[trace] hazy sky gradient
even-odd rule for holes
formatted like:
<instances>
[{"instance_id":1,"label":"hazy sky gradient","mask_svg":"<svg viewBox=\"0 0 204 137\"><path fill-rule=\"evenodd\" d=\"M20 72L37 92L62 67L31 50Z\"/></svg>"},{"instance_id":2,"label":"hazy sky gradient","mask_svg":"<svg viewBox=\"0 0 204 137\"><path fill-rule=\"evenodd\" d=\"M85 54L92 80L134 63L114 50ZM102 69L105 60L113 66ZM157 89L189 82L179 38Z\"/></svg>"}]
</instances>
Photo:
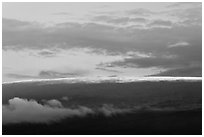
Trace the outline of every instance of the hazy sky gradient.
<instances>
[{"instance_id":1,"label":"hazy sky gradient","mask_svg":"<svg viewBox=\"0 0 204 137\"><path fill-rule=\"evenodd\" d=\"M3 3L3 17L2 21L3 31L3 81L10 81L26 79L53 78L87 76L85 77L102 76L147 76L151 75L162 76L201 76L202 68L202 7L201 3L158 3L153 3Z\"/></svg>"}]
</instances>

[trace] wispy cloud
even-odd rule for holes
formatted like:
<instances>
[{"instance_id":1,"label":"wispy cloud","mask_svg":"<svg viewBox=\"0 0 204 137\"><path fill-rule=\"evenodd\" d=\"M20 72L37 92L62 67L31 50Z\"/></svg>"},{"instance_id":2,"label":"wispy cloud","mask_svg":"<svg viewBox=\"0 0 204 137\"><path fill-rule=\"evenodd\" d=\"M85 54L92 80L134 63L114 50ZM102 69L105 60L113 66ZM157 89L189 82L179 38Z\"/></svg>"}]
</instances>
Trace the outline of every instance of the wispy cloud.
<instances>
[{"instance_id":1,"label":"wispy cloud","mask_svg":"<svg viewBox=\"0 0 204 137\"><path fill-rule=\"evenodd\" d=\"M191 45L187 42L179 42L174 44L168 45L168 48L181 47L185 47Z\"/></svg>"},{"instance_id":2,"label":"wispy cloud","mask_svg":"<svg viewBox=\"0 0 204 137\"><path fill-rule=\"evenodd\" d=\"M167 20L156 20L148 24L148 26L153 27L164 27L171 28L173 24L171 21Z\"/></svg>"}]
</instances>

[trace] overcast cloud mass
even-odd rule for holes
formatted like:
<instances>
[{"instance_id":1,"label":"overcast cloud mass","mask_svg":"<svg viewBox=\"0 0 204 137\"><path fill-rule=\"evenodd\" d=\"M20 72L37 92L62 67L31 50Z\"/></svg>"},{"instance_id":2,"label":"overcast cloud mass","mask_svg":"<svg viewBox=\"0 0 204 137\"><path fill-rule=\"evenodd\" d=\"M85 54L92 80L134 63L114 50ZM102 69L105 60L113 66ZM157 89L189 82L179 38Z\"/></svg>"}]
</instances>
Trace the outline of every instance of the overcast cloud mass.
<instances>
[{"instance_id":1,"label":"overcast cloud mass","mask_svg":"<svg viewBox=\"0 0 204 137\"><path fill-rule=\"evenodd\" d=\"M182 76L201 77L202 67L202 3L3 3L3 17L2 21L3 33L3 40L2 44L3 50L3 81L10 81L30 79L49 78L107 76L148 76L152 75L157 76Z\"/></svg>"}]
</instances>

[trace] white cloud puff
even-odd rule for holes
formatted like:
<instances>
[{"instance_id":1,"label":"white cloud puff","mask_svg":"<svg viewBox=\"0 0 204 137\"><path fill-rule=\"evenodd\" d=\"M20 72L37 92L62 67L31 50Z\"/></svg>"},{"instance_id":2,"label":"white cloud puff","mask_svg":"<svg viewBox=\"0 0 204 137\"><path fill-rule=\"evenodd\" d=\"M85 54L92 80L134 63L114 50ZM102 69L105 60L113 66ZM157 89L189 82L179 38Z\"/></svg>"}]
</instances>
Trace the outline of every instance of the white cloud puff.
<instances>
[{"instance_id":1,"label":"white cloud puff","mask_svg":"<svg viewBox=\"0 0 204 137\"><path fill-rule=\"evenodd\" d=\"M33 100L22 99L17 97L14 98L9 100L9 104L7 105L3 105L2 110L2 112L3 124L12 123L26 122L37 123L46 123L59 120L66 117L79 116L84 116L87 114L93 113L93 110L89 108L85 107L79 107L75 109L63 108L58 104L60 103L55 100L48 101L49 105L53 105L52 106L44 105L38 103L37 101Z\"/></svg>"},{"instance_id":2,"label":"white cloud puff","mask_svg":"<svg viewBox=\"0 0 204 137\"><path fill-rule=\"evenodd\" d=\"M55 107L62 108L63 107L60 101L56 100L57 99L54 99L46 101L46 105L50 106L51 107Z\"/></svg>"}]
</instances>

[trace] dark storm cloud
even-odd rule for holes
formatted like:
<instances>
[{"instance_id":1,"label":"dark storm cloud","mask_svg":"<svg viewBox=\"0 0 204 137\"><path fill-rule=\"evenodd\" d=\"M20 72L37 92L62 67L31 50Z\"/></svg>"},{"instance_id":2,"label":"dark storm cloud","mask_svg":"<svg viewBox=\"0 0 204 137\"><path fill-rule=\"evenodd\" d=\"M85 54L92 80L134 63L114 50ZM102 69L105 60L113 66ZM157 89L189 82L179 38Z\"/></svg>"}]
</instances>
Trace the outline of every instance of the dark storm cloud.
<instances>
[{"instance_id":1,"label":"dark storm cloud","mask_svg":"<svg viewBox=\"0 0 204 137\"><path fill-rule=\"evenodd\" d=\"M2 106L2 110L3 124L16 123L28 122L29 123L47 123L54 122L60 120L64 118L77 116L82 117L87 115L88 114L102 114L106 116L110 116L121 113L126 113L131 111L128 109L122 109L116 108L112 105L104 104L103 106L96 109L92 109L84 106L80 106L76 108L64 108L60 101L55 99L49 100L43 100L44 104L40 104L35 100L29 100L16 97L14 98L9 100L9 104L5 105Z\"/></svg>"}]
</instances>

